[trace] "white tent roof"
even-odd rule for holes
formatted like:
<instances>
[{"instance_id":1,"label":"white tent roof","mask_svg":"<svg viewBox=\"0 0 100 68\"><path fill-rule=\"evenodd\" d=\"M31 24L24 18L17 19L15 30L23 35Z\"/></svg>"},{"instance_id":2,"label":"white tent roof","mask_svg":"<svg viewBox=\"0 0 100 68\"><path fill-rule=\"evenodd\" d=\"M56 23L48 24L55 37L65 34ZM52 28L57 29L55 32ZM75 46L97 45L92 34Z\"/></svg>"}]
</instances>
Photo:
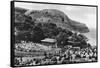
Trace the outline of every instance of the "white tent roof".
<instances>
[{"instance_id":1,"label":"white tent roof","mask_svg":"<svg viewBox=\"0 0 100 68\"><path fill-rule=\"evenodd\" d=\"M54 39L48 38L46 38L40 41L44 42L48 42L53 43L57 41Z\"/></svg>"}]
</instances>

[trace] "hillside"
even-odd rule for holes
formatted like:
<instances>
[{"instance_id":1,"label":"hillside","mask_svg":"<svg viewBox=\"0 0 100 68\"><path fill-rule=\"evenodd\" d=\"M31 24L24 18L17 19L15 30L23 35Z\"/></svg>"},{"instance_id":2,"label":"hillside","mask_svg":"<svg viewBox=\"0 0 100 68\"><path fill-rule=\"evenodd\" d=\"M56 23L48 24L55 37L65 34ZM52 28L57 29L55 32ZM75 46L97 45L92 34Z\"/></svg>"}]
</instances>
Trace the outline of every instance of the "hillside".
<instances>
[{"instance_id":1,"label":"hillside","mask_svg":"<svg viewBox=\"0 0 100 68\"><path fill-rule=\"evenodd\" d=\"M74 43L78 43L80 44L76 44L73 46L79 45L77 46L81 45L83 48L83 44L85 46L87 43L86 39L87 39L84 35L80 34L78 36L77 32L84 33L90 32L89 31L88 27L84 24L80 23L70 19L67 15L64 15L66 14L58 10L54 9L50 9L36 10L30 10L32 11L25 9L27 10L19 8L18 10L18 7L15 11L15 36L16 42L21 42L21 40L27 41L38 42L36 43L41 43L41 39L42 40L46 38L50 38L58 40L57 41L57 46L62 47L66 45L74 45L72 44ZM73 42L73 43L68 42L70 41ZM77 33L74 33L75 32Z\"/></svg>"},{"instance_id":2,"label":"hillside","mask_svg":"<svg viewBox=\"0 0 100 68\"><path fill-rule=\"evenodd\" d=\"M21 8L16 7L15 10L16 8L15 12L15 16L16 15L20 14L18 18L17 16L15 19L15 23L16 21L17 23L19 18L21 24L21 22L24 22L25 18L31 18L31 22L32 21L36 23L39 23L37 22L42 23L53 23L57 25L57 27L60 27L64 29L68 29L73 31L82 32L80 33L85 33L89 32L89 31L88 27L84 24L70 19L66 14L61 11L54 9L50 9L36 10L29 10Z\"/></svg>"}]
</instances>

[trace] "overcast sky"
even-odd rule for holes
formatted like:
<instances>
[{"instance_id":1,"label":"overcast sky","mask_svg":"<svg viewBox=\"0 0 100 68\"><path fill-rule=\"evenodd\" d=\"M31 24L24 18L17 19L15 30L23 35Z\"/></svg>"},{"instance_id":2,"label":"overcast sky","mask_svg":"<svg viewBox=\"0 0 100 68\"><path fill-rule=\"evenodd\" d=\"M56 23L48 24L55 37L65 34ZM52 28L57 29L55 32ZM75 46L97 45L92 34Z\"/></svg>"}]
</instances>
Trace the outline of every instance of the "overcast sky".
<instances>
[{"instance_id":1,"label":"overcast sky","mask_svg":"<svg viewBox=\"0 0 100 68\"><path fill-rule=\"evenodd\" d=\"M26 8L32 10L36 10L49 9L57 9L63 11L66 15L67 13L68 17L74 20L78 21L82 23L84 23L90 28L96 28L96 7L91 7L79 6L65 5L59 5L55 4L57 5L53 4L47 4L33 3L29 3L19 2L15 2L15 7L19 7Z\"/></svg>"}]
</instances>

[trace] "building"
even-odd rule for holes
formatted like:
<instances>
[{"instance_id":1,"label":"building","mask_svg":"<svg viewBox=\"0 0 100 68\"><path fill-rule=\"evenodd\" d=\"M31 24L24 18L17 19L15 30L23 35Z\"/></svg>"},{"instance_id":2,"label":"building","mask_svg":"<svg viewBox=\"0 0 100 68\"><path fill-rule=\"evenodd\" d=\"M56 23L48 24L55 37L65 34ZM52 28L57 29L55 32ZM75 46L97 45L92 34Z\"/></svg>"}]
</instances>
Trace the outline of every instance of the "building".
<instances>
[{"instance_id":1,"label":"building","mask_svg":"<svg viewBox=\"0 0 100 68\"><path fill-rule=\"evenodd\" d=\"M53 48L57 48L57 44L56 39L46 38L40 41L44 44L44 45L49 46Z\"/></svg>"}]
</instances>

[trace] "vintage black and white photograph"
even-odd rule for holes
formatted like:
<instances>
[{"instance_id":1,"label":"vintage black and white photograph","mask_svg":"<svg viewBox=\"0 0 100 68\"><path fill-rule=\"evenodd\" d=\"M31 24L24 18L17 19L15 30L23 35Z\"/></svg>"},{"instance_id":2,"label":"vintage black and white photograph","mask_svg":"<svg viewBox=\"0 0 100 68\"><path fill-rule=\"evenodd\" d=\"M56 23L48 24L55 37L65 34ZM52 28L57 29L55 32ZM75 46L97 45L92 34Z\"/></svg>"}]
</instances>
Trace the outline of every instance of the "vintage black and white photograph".
<instances>
[{"instance_id":1,"label":"vintage black and white photograph","mask_svg":"<svg viewBox=\"0 0 100 68\"><path fill-rule=\"evenodd\" d=\"M98 60L98 46L97 31L98 27L97 26L97 6L82 5L66 4L57 4L49 3L27 2L13 1L13 5L12 18L13 22L12 20L12 34L13 42L15 42L11 45L12 51L11 49L13 58L11 58L13 61L13 66L19 67L32 66L51 65L65 64L82 63L97 62Z\"/></svg>"}]
</instances>

